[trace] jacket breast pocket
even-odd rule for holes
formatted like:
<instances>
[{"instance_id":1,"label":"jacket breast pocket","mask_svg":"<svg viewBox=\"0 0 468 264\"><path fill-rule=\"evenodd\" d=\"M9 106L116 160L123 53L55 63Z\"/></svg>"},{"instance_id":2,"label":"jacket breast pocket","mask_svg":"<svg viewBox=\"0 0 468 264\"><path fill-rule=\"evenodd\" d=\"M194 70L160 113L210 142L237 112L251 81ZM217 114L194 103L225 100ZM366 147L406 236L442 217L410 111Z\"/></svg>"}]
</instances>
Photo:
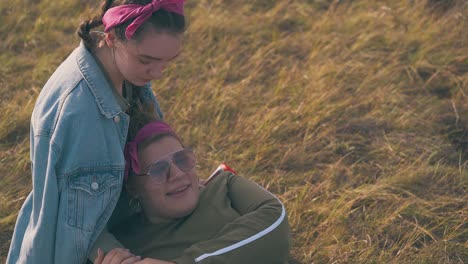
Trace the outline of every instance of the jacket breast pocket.
<instances>
[{"instance_id":1,"label":"jacket breast pocket","mask_svg":"<svg viewBox=\"0 0 468 264\"><path fill-rule=\"evenodd\" d=\"M81 229L90 232L94 231L96 224L105 211L113 210L109 206L110 202L114 199L116 200L121 187L121 177L119 176L120 172L111 172L103 173L99 172L97 173L87 173L83 175L74 175L69 178L68 191L68 199L67 222L69 226Z\"/></svg>"}]
</instances>

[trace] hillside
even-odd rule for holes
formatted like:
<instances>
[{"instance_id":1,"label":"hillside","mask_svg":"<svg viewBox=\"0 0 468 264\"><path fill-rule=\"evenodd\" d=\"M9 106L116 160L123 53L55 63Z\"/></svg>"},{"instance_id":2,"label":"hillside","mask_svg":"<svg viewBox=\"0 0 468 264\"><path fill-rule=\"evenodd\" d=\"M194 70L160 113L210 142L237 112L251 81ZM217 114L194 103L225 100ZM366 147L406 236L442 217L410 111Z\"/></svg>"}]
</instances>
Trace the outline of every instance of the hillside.
<instances>
[{"instance_id":1,"label":"hillside","mask_svg":"<svg viewBox=\"0 0 468 264\"><path fill-rule=\"evenodd\" d=\"M256 181L278 195L285 204L293 233L292 257L301 263L466 263L468 259L468 18L466 1L408 0L331 1L323 0L288 1L271 0L239 1L217 0L188 0L186 7L189 24L183 53L167 70L164 78L152 84L167 118L189 145L197 150L200 175L208 175L221 161L227 161L239 174ZM89 13L97 11L96 1L1 0L0 5L0 113L0 262L4 263L18 210L31 188L29 156L29 121L36 97L52 72L80 41L74 32L81 20L90 18Z\"/></svg>"}]
</instances>

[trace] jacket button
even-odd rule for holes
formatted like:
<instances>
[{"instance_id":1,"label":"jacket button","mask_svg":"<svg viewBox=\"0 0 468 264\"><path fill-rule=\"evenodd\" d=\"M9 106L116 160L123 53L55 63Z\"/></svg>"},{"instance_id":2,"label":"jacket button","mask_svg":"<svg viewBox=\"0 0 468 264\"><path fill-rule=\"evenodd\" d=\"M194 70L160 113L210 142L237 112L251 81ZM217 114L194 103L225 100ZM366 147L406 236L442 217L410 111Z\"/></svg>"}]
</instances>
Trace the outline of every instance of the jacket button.
<instances>
[{"instance_id":1,"label":"jacket button","mask_svg":"<svg viewBox=\"0 0 468 264\"><path fill-rule=\"evenodd\" d=\"M91 187L93 190L97 190L99 188L99 184L96 182L92 182Z\"/></svg>"},{"instance_id":2,"label":"jacket button","mask_svg":"<svg viewBox=\"0 0 468 264\"><path fill-rule=\"evenodd\" d=\"M121 118L119 117L121 116L115 116L114 118L114 122L117 123L119 123Z\"/></svg>"}]
</instances>

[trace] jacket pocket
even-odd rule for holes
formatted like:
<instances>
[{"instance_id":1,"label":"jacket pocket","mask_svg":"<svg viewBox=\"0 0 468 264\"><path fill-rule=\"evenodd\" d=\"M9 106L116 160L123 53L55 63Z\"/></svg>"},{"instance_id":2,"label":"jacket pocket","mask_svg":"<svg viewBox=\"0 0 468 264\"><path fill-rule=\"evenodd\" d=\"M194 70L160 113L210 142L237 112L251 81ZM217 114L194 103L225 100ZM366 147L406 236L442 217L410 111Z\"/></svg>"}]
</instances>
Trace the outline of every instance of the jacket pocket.
<instances>
[{"instance_id":1,"label":"jacket pocket","mask_svg":"<svg viewBox=\"0 0 468 264\"><path fill-rule=\"evenodd\" d=\"M120 172L117 171L113 172L101 172L89 173L81 175L74 175L69 178L68 185L68 199L67 222L69 226L91 232L95 230L98 221L104 212L110 211L113 209L109 207L111 200L116 199L121 187L120 180Z\"/></svg>"}]
</instances>

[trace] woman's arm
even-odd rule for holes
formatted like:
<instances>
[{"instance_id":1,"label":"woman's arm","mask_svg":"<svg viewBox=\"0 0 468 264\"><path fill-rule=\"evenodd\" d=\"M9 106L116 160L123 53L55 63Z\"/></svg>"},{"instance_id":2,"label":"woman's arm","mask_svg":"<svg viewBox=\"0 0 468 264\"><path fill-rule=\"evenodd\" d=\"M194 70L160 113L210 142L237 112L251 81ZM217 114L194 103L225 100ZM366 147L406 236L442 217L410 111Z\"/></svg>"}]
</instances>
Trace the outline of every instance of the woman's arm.
<instances>
[{"instance_id":1,"label":"woman's arm","mask_svg":"<svg viewBox=\"0 0 468 264\"><path fill-rule=\"evenodd\" d=\"M228 224L212 239L195 244L185 250L183 256L172 261L178 263L286 263L289 254L290 236L289 225L284 207L280 200L263 188L251 181L242 177L230 174L228 180L229 195L233 208L241 214L241 217Z\"/></svg>"},{"instance_id":2,"label":"woman's arm","mask_svg":"<svg viewBox=\"0 0 468 264\"><path fill-rule=\"evenodd\" d=\"M113 230L116 226L120 226L124 222L132 215L132 211L129 205L129 200L128 193L124 190L122 190L120 195L119 200L113 211L112 215L109 220L106 227L98 237L95 242L88 256L88 260L93 260L97 258L98 249L102 250L104 254L109 253L112 249L121 248L126 248L116 238L109 230Z\"/></svg>"},{"instance_id":3,"label":"woman's arm","mask_svg":"<svg viewBox=\"0 0 468 264\"><path fill-rule=\"evenodd\" d=\"M7 263L35 263L39 262L50 263L54 263L56 245L55 244L56 224L58 216L59 198L59 190L55 168L58 155L55 150L59 148L51 141L50 136L37 136L31 135L31 161L32 177L34 189L27 198L18 218L12 240Z\"/></svg>"},{"instance_id":4,"label":"woman's arm","mask_svg":"<svg viewBox=\"0 0 468 264\"><path fill-rule=\"evenodd\" d=\"M95 260L98 256L98 250L100 249L105 254L113 250L114 249L120 248L124 248L124 246L116 239L114 235L113 235L105 228L102 232L98 237L91 250L88 256L89 261L90 260Z\"/></svg>"},{"instance_id":5,"label":"woman's arm","mask_svg":"<svg viewBox=\"0 0 468 264\"><path fill-rule=\"evenodd\" d=\"M96 259L94 260L94 264L175 264L174 262L170 262L162 260L154 259L150 258L146 258L142 260L140 256L136 256L131 253L128 249L122 248L115 248L106 254L100 249L98 249Z\"/></svg>"}]
</instances>

